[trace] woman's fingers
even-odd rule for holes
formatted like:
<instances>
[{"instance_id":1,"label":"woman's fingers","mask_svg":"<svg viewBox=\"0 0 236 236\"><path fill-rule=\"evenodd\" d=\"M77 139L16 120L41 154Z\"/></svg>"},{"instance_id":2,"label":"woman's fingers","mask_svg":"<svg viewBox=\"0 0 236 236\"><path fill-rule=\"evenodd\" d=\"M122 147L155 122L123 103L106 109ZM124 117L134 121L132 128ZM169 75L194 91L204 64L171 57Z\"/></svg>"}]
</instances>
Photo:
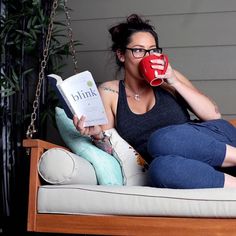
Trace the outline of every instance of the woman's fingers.
<instances>
[{"instance_id":1,"label":"woman's fingers","mask_svg":"<svg viewBox=\"0 0 236 236\"><path fill-rule=\"evenodd\" d=\"M86 128L84 126L85 117L83 116L81 116L80 120L76 115L73 117L73 121L75 128L76 126L76 129L82 133L84 133Z\"/></svg>"},{"instance_id":2,"label":"woman's fingers","mask_svg":"<svg viewBox=\"0 0 236 236\"><path fill-rule=\"evenodd\" d=\"M92 126L84 127L85 120L86 118L85 116L81 116L80 120L77 116L74 116L73 119L74 126L75 126L78 131L79 131L81 135L87 136L96 135L100 133L102 131L100 126Z\"/></svg>"},{"instance_id":3,"label":"woman's fingers","mask_svg":"<svg viewBox=\"0 0 236 236\"><path fill-rule=\"evenodd\" d=\"M153 65L155 64L162 65L164 66L165 62L163 59L154 59L150 60Z\"/></svg>"},{"instance_id":4,"label":"woman's fingers","mask_svg":"<svg viewBox=\"0 0 236 236\"><path fill-rule=\"evenodd\" d=\"M151 66L153 69L158 70L164 70L165 63L164 60L160 59L155 59L151 60L152 65Z\"/></svg>"}]
</instances>

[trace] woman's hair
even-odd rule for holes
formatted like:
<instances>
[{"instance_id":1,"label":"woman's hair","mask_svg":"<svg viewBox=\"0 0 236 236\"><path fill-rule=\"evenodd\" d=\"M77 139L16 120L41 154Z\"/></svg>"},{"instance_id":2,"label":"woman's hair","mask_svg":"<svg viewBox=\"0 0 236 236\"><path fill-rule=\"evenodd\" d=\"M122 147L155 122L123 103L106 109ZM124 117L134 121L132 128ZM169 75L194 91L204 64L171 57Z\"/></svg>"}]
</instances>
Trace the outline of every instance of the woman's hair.
<instances>
[{"instance_id":1,"label":"woman's hair","mask_svg":"<svg viewBox=\"0 0 236 236\"><path fill-rule=\"evenodd\" d=\"M148 20L142 20L137 14L133 14L129 16L128 16L125 22L121 23L110 28L109 31L113 43L111 47L112 51L115 52L120 49L120 52L124 53L128 44L130 43L130 39L133 34L137 32L148 32L154 37L156 44L157 48L158 46L158 36L154 29L155 28L151 25L150 25ZM123 67L123 63L119 60L117 56L116 57L116 61L119 68Z\"/></svg>"}]
</instances>

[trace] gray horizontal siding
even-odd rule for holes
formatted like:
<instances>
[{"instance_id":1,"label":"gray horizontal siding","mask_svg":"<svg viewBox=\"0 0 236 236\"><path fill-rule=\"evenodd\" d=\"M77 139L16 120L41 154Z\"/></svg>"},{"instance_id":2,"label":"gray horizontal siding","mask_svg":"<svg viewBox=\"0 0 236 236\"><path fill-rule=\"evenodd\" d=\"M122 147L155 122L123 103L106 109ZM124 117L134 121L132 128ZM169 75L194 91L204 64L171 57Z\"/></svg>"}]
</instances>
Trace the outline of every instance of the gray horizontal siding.
<instances>
[{"instance_id":1,"label":"gray horizontal siding","mask_svg":"<svg viewBox=\"0 0 236 236\"><path fill-rule=\"evenodd\" d=\"M202 92L206 94L210 97L217 103L219 107L221 112L225 118L230 117L236 117L236 107L235 96L236 80L230 80L232 81L227 81L225 84L225 81L212 81L196 82L198 81L193 82Z\"/></svg>"},{"instance_id":2,"label":"gray horizontal siding","mask_svg":"<svg viewBox=\"0 0 236 236\"><path fill-rule=\"evenodd\" d=\"M150 16L149 18L155 27L159 35L160 46L166 48L203 47L212 46L231 45L236 46L236 12L229 12L225 13L217 13L186 15ZM110 38L107 30L115 23L122 21L122 19L118 20L113 18L111 19L99 19L95 21L90 20L86 21L73 21L72 24L73 29L77 29L74 32L74 37L80 40L84 44L79 47L79 51L88 51L107 50L110 45Z\"/></svg>"},{"instance_id":3,"label":"gray horizontal siding","mask_svg":"<svg viewBox=\"0 0 236 236\"><path fill-rule=\"evenodd\" d=\"M147 16L160 15L192 14L197 13L224 12L236 11L236 0L144 0L103 0L68 0L68 6L73 10L71 14L74 20L91 20L105 18L117 18L126 16L134 12Z\"/></svg>"},{"instance_id":4,"label":"gray horizontal siding","mask_svg":"<svg viewBox=\"0 0 236 236\"><path fill-rule=\"evenodd\" d=\"M94 76L95 80L100 82L113 79L115 74L115 67L113 58L109 50L111 44L108 32L109 27L118 22L122 21L125 17L134 12L138 13L150 20L157 30L159 36L160 46L164 48L164 52L168 54L172 66L188 77L196 86L215 100L220 107L221 111L226 118L236 118L236 94L235 90L236 86L236 0L230 0L135 0L121 0L117 1L113 0L71 0L67 3L72 9L71 16L74 38L79 40L83 44L78 47L78 61L80 70L90 70ZM64 76L71 75L73 72L71 61L67 60L68 65L65 69ZM64 18L59 15L59 19L64 20Z\"/></svg>"}]
</instances>

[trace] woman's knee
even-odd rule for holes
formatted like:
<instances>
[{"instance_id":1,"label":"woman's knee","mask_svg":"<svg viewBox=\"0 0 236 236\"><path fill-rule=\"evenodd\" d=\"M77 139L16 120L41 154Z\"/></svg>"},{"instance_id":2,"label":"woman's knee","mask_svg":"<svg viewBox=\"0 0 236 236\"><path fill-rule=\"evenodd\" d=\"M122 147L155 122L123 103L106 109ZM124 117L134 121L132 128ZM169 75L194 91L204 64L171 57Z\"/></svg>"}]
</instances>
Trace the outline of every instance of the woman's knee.
<instances>
[{"instance_id":1,"label":"woman's knee","mask_svg":"<svg viewBox=\"0 0 236 236\"><path fill-rule=\"evenodd\" d=\"M149 167L149 171L148 172L151 185L155 187L170 188L176 188L176 180L181 179L179 175L181 175L181 172L178 172L178 171L174 165L172 161L174 157L172 156L159 156L158 158L154 159L151 163Z\"/></svg>"},{"instance_id":2,"label":"woman's knee","mask_svg":"<svg viewBox=\"0 0 236 236\"><path fill-rule=\"evenodd\" d=\"M183 138L186 137L186 130L189 129L186 125L172 125L174 126L169 126L158 130L153 133L149 138L147 146L149 154L154 158L155 158L160 155L166 155L171 154L172 150L174 149L174 150L179 147L178 142L178 140L182 140L180 141L183 142Z\"/></svg>"},{"instance_id":3,"label":"woman's knee","mask_svg":"<svg viewBox=\"0 0 236 236\"><path fill-rule=\"evenodd\" d=\"M161 156L157 158L152 161L149 167L149 176L150 184L154 187L167 188L182 189L205 188L216 188L223 187L224 183L224 174L221 172L216 170L212 167L205 163L194 160L184 158L180 156L174 155L168 155L166 156Z\"/></svg>"}]
</instances>

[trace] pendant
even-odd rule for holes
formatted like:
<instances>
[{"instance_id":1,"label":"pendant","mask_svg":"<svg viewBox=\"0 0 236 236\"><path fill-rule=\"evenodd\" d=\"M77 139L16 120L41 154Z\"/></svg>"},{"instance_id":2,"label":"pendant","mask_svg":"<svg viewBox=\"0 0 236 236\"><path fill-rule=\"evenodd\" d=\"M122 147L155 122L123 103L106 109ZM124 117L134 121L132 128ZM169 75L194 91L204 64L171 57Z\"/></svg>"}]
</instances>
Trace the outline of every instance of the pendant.
<instances>
[{"instance_id":1,"label":"pendant","mask_svg":"<svg viewBox=\"0 0 236 236\"><path fill-rule=\"evenodd\" d=\"M140 99L141 99L139 94L135 94L134 97L134 98L136 101L140 101Z\"/></svg>"}]
</instances>

